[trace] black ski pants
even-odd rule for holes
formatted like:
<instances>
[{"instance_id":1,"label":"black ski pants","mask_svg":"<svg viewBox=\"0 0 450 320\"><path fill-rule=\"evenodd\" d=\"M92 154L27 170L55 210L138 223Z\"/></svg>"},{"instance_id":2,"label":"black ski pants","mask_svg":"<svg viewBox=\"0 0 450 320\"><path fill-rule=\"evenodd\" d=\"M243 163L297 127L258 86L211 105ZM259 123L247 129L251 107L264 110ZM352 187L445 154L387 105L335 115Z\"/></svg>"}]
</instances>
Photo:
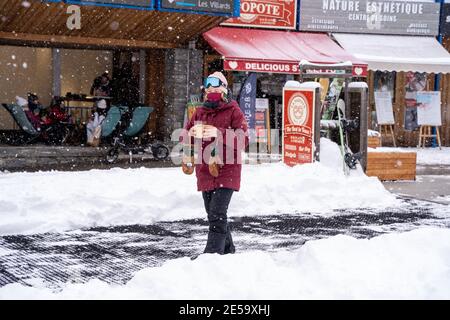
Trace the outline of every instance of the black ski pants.
<instances>
[{"instance_id":1,"label":"black ski pants","mask_svg":"<svg viewBox=\"0 0 450 320\"><path fill-rule=\"evenodd\" d=\"M221 254L234 253L235 249L232 238L229 225L227 219L227 211L234 190L226 188L219 188L211 191L202 192L206 212L208 217L209 227L208 238L204 253L217 253Z\"/></svg>"}]
</instances>

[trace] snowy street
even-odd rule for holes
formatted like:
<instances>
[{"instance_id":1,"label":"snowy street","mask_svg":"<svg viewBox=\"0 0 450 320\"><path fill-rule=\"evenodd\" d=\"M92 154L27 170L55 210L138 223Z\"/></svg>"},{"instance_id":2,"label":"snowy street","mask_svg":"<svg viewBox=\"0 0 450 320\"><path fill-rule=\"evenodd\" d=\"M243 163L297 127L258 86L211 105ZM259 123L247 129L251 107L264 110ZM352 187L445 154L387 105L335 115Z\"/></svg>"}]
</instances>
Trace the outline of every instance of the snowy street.
<instances>
[{"instance_id":1,"label":"snowy street","mask_svg":"<svg viewBox=\"0 0 450 320\"><path fill-rule=\"evenodd\" d=\"M68 232L27 235L9 235L0 237L0 264L2 268L0 275L0 286L16 282L25 285L35 285L38 278L46 288L60 289L68 282L83 283L93 279L98 279L110 284L125 284L141 269L160 266L171 259L193 256L202 252L208 224L204 218L170 222L161 222L149 225L136 225L90 228ZM337 210L327 215L320 215L307 213L258 217L245 217L232 219L234 239L239 253L257 251L272 252L298 249L306 241L329 238L338 235L346 235L359 239L370 238L384 234L404 232L427 226L450 228L450 209L435 204L413 201L406 201L406 206L399 208L388 208L384 210L365 209L353 210ZM0 290L0 296L5 293L5 289ZM442 214L436 215L436 210Z\"/></svg>"}]
</instances>

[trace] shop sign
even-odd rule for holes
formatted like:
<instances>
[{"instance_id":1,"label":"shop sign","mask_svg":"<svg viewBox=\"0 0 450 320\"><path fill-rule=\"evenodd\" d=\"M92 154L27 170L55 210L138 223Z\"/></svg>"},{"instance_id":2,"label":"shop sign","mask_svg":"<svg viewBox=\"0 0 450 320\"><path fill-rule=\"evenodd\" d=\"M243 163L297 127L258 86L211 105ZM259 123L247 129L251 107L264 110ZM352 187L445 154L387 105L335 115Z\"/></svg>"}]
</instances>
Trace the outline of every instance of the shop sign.
<instances>
[{"instance_id":1,"label":"shop sign","mask_svg":"<svg viewBox=\"0 0 450 320\"><path fill-rule=\"evenodd\" d=\"M285 87L283 90L283 126L282 130L283 134L283 149L282 154L284 163L290 166L300 164L313 162L314 142L314 113L315 89L295 88Z\"/></svg>"},{"instance_id":2,"label":"shop sign","mask_svg":"<svg viewBox=\"0 0 450 320\"><path fill-rule=\"evenodd\" d=\"M440 31L441 35L447 36L450 35L450 3L445 3L443 4L442 5L441 16L440 27Z\"/></svg>"},{"instance_id":3,"label":"shop sign","mask_svg":"<svg viewBox=\"0 0 450 320\"><path fill-rule=\"evenodd\" d=\"M413 35L434 36L438 34L439 26L440 3L409 1L391 1L383 0L379 1L359 0L302 0L300 7L300 30L306 31L341 32L383 34Z\"/></svg>"},{"instance_id":4,"label":"shop sign","mask_svg":"<svg viewBox=\"0 0 450 320\"><path fill-rule=\"evenodd\" d=\"M237 26L245 26L276 29L295 29L297 20L297 0L241 0L240 5L240 16L226 20L222 25Z\"/></svg>"},{"instance_id":5,"label":"shop sign","mask_svg":"<svg viewBox=\"0 0 450 320\"><path fill-rule=\"evenodd\" d=\"M294 74L298 74L299 70L299 66L298 62L284 62L262 61L238 60L224 60L224 69L231 71L256 72L271 73Z\"/></svg>"},{"instance_id":6,"label":"shop sign","mask_svg":"<svg viewBox=\"0 0 450 320\"><path fill-rule=\"evenodd\" d=\"M178 11L183 12L202 13L206 13L216 15L237 16L239 13L237 8L235 11L235 3L240 2L237 0L158 0L158 9L164 11ZM236 11L236 14L233 12Z\"/></svg>"},{"instance_id":7,"label":"shop sign","mask_svg":"<svg viewBox=\"0 0 450 320\"><path fill-rule=\"evenodd\" d=\"M326 65L327 64L321 64L309 63L303 60L300 63L300 73L303 78L315 78L319 77L330 78L341 77L345 78L354 76L357 77L367 77L368 74L367 65L354 65L350 62L339 63Z\"/></svg>"},{"instance_id":8,"label":"shop sign","mask_svg":"<svg viewBox=\"0 0 450 320\"><path fill-rule=\"evenodd\" d=\"M124 8L134 8L139 9L154 10L154 0L66 0L65 2L70 4L85 5L91 5L106 6Z\"/></svg>"}]
</instances>

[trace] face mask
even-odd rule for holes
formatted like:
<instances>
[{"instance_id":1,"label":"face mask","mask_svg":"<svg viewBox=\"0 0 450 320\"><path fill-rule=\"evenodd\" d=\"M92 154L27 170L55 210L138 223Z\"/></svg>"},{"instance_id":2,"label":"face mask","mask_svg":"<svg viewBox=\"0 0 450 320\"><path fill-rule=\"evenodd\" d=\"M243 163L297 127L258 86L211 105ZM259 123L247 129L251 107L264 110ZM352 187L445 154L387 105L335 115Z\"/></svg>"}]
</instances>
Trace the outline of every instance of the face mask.
<instances>
[{"instance_id":1,"label":"face mask","mask_svg":"<svg viewBox=\"0 0 450 320\"><path fill-rule=\"evenodd\" d=\"M206 101L211 102L220 102L222 99L222 93L212 92L207 94Z\"/></svg>"}]
</instances>

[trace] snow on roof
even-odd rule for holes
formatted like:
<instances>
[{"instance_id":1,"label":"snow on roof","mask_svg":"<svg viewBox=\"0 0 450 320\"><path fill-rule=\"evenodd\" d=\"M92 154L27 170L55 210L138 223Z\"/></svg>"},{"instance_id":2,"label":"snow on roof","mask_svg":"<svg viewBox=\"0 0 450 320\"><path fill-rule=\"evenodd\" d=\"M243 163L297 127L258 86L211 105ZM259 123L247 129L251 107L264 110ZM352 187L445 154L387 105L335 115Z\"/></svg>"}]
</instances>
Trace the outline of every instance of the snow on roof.
<instances>
[{"instance_id":1,"label":"snow on roof","mask_svg":"<svg viewBox=\"0 0 450 320\"><path fill-rule=\"evenodd\" d=\"M401 71L410 71L434 73L450 73L450 55L444 47L433 37L403 36L381 35L353 34L332 34L342 47L357 58L367 62L369 69L374 70Z\"/></svg>"},{"instance_id":2,"label":"snow on roof","mask_svg":"<svg viewBox=\"0 0 450 320\"><path fill-rule=\"evenodd\" d=\"M352 82L350 83L349 83L348 87L351 88L368 88L368 86L366 82Z\"/></svg>"}]
</instances>

